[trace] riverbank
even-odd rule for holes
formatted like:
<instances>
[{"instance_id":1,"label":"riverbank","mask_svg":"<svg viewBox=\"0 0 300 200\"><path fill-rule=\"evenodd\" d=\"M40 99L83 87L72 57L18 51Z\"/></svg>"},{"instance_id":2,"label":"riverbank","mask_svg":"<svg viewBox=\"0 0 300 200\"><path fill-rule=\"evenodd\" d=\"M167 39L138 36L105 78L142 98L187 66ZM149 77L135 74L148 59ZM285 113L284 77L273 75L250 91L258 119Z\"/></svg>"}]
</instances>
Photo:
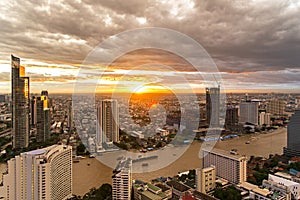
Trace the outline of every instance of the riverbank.
<instances>
[{"instance_id":1,"label":"riverbank","mask_svg":"<svg viewBox=\"0 0 300 200\"><path fill-rule=\"evenodd\" d=\"M258 156L268 157L269 154L283 154L283 148L286 144L287 139L286 128L280 128L280 129L264 134L250 134L235 138L217 142L214 148L230 151L232 149L237 149L239 154L248 156L249 158L251 155ZM99 188L104 183L112 183L112 169L103 164L95 158L84 158L86 159L81 159L79 163L73 163L73 193L77 195L83 195L89 191L93 187ZM166 177L175 175L179 172L187 171L187 170L201 167L202 163L199 157L199 152L201 147L204 143L198 141L194 141L182 156L177 159L177 160L166 167L153 172L133 174L133 179L139 179L145 181L149 181L155 178L162 176ZM2 172L6 171L6 164L2 163L0 166L0 171ZM249 140L249 144L245 143Z\"/></svg>"}]
</instances>

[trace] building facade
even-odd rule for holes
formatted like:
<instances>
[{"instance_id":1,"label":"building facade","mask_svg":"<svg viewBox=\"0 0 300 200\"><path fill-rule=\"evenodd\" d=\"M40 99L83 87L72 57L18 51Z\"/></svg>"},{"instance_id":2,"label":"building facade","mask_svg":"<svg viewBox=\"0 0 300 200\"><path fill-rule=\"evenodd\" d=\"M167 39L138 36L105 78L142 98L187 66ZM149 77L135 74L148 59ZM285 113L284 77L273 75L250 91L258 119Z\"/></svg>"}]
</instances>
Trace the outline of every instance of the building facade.
<instances>
[{"instance_id":1,"label":"building facade","mask_svg":"<svg viewBox=\"0 0 300 200\"><path fill-rule=\"evenodd\" d=\"M207 124L211 126L210 127L214 128L215 127L219 127L220 125L220 87L216 88L206 88L206 116Z\"/></svg>"},{"instance_id":2,"label":"building facade","mask_svg":"<svg viewBox=\"0 0 300 200\"><path fill-rule=\"evenodd\" d=\"M46 96L40 96L42 97L37 97L36 102L36 116L37 114L36 123L36 138L37 142L44 142L48 139L50 138L50 124L51 126L50 117L50 111L48 107L48 100Z\"/></svg>"},{"instance_id":3,"label":"building facade","mask_svg":"<svg viewBox=\"0 0 300 200\"><path fill-rule=\"evenodd\" d=\"M271 114L269 113L261 112L259 115L259 124L260 126L264 125L268 125L267 126L271 125Z\"/></svg>"},{"instance_id":4,"label":"building facade","mask_svg":"<svg viewBox=\"0 0 300 200\"><path fill-rule=\"evenodd\" d=\"M228 181L232 183L239 184L237 183L245 182L247 178L247 160L245 156L233 155L226 151L221 150L217 149L215 149L211 151L205 150L203 150L203 168L206 168L211 166L211 165L215 166L216 170L216 176L220 178L226 179Z\"/></svg>"},{"instance_id":5,"label":"building facade","mask_svg":"<svg viewBox=\"0 0 300 200\"><path fill-rule=\"evenodd\" d=\"M131 199L132 179L132 160L128 158L122 158L124 159L120 160L116 168L113 172L113 176L112 177L113 181L112 186L112 194L113 200L126 200Z\"/></svg>"},{"instance_id":6,"label":"building facade","mask_svg":"<svg viewBox=\"0 0 300 200\"><path fill-rule=\"evenodd\" d=\"M300 157L300 116L300 110L299 107L291 117L287 127L287 147L284 148L284 154L288 156L293 156Z\"/></svg>"},{"instance_id":7,"label":"building facade","mask_svg":"<svg viewBox=\"0 0 300 200\"><path fill-rule=\"evenodd\" d=\"M242 123L250 123L256 125L258 125L258 102L245 101L240 103L240 113L239 122Z\"/></svg>"},{"instance_id":8,"label":"building facade","mask_svg":"<svg viewBox=\"0 0 300 200\"><path fill-rule=\"evenodd\" d=\"M99 106L97 108L97 127L96 142L98 146L102 146L103 144L108 146L112 146L113 142L118 142L119 140L119 117L118 104L116 100L107 99L101 101Z\"/></svg>"},{"instance_id":9,"label":"building facade","mask_svg":"<svg viewBox=\"0 0 300 200\"><path fill-rule=\"evenodd\" d=\"M238 125L239 120L238 115L238 108L233 106L228 106L226 110L225 126L228 127Z\"/></svg>"},{"instance_id":10,"label":"building facade","mask_svg":"<svg viewBox=\"0 0 300 200\"><path fill-rule=\"evenodd\" d=\"M196 169L196 181L197 191L206 194L211 191L215 189L216 183L216 168L215 166L212 166L201 169Z\"/></svg>"},{"instance_id":11,"label":"building facade","mask_svg":"<svg viewBox=\"0 0 300 200\"><path fill-rule=\"evenodd\" d=\"M285 106L285 101L280 99L273 99L267 104L266 111L269 113L273 115L282 115L284 114Z\"/></svg>"},{"instance_id":12,"label":"building facade","mask_svg":"<svg viewBox=\"0 0 300 200\"><path fill-rule=\"evenodd\" d=\"M28 152L22 153L18 156L9 160L8 163L8 169L7 173L3 175L3 186L0 187L0 197L1 197L7 200L12 200L16 199L21 200L26 200L30 199L35 200L64 200L72 196L72 150L71 146L58 145L54 145L49 147Z\"/></svg>"},{"instance_id":13,"label":"building facade","mask_svg":"<svg viewBox=\"0 0 300 200\"><path fill-rule=\"evenodd\" d=\"M12 138L13 136L12 144L14 149L23 148L28 147L29 141L30 124L29 117L29 113L30 109L29 107L30 103L29 96L29 78L25 76L25 68L22 66L20 66L20 58L11 55L11 71L12 69L11 78L11 82L12 88L11 86L12 116Z\"/></svg>"}]
</instances>

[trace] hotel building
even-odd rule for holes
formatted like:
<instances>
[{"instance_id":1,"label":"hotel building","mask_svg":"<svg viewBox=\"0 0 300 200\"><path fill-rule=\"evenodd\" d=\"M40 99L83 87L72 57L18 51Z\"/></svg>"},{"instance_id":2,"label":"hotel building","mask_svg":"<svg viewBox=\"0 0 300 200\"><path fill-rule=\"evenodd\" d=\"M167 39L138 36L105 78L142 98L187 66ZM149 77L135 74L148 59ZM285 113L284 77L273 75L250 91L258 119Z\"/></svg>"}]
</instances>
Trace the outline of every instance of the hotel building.
<instances>
[{"instance_id":1,"label":"hotel building","mask_svg":"<svg viewBox=\"0 0 300 200\"><path fill-rule=\"evenodd\" d=\"M3 176L3 186L0 187L0 199L2 198L8 200L26 200L30 199L35 200L64 200L72 196L72 150L71 146L59 145L54 145L49 147L22 153L14 158L10 159L8 162L8 171Z\"/></svg>"},{"instance_id":2,"label":"hotel building","mask_svg":"<svg viewBox=\"0 0 300 200\"><path fill-rule=\"evenodd\" d=\"M222 178L232 183L239 184L237 183L245 182L247 177L247 160L245 156L233 155L226 151L221 150L217 149L215 149L211 151L205 150L203 150L203 168L211 167L212 165L215 166L216 170L216 176L220 178Z\"/></svg>"}]
</instances>

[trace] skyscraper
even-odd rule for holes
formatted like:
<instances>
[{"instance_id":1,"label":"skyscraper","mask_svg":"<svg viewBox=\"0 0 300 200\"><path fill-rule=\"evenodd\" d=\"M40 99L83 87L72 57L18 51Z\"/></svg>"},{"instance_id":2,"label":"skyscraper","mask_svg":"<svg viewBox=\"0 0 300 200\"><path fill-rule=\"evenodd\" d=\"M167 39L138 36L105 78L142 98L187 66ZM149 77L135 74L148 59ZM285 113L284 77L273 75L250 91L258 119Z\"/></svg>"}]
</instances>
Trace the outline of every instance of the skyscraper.
<instances>
[{"instance_id":1,"label":"skyscraper","mask_svg":"<svg viewBox=\"0 0 300 200\"><path fill-rule=\"evenodd\" d=\"M12 70L11 77L12 89L11 93L12 99L12 135L13 139L12 143L14 148L24 148L28 146L29 142L30 121L29 120L29 102L30 104L29 95L29 77L24 77L25 73L25 68L20 65L20 59L11 55L11 66Z\"/></svg>"},{"instance_id":2,"label":"skyscraper","mask_svg":"<svg viewBox=\"0 0 300 200\"><path fill-rule=\"evenodd\" d=\"M119 140L119 118L118 105L116 100L107 99L101 101L99 106L97 108L97 121L98 119L97 128L96 141L98 146L100 146L103 144L110 146L114 143L112 142L118 142Z\"/></svg>"},{"instance_id":3,"label":"skyscraper","mask_svg":"<svg viewBox=\"0 0 300 200\"><path fill-rule=\"evenodd\" d=\"M284 148L284 154L288 156L295 156L300 157L300 116L300 108L298 108L293 115L292 115L288 124L287 131L287 147Z\"/></svg>"},{"instance_id":4,"label":"skyscraper","mask_svg":"<svg viewBox=\"0 0 300 200\"><path fill-rule=\"evenodd\" d=\"M42 97L37 97L36 102L36 111L37 115L36 128L36 136L37 142L45 142L50 136L50 111L48 107L48 100L46 96L40 96Z\"/></svg>"},{"instance_id":5,"label":"skyscraper","mask_svg":"<svg viewBox=\"0 0 300 200\"><path fill-rule=\"evenodd\" d=\"M206 119L208 124L213 128L218 128L220 125L220 87L216 88L206 88Z\"/></svg>"},{"instance_id":6,"label":"skyscraper","mask_svg":"<svg viewBox=\"0 0 300 200\"><path fill-rule=\"evenodd\" d=\"M241 123L245 123L247 122L256 125L258 125L258 102L245 101L240 103L240 115L239 122Z\"/></svg>"},{"instance_id":7,"label":"skyscraper","mask_svg":"<svg viewBox=\"0 0 300 200\"><path fill-rule=\"evenodd\" d=\"M31 128L32 128L36 127L37 119L37 111L36 98L37 97L33 96L30 101L31 102L30 105L30 122Z\"/></svg>"},{"instance_id":8,"label":"skyscraper","mask_svg":"<svg viewBox=\"0 0 300 200\"><path fill-rule=\"evenodd\" d=\"M238 108L233 106L228 106L226 110L225 126L228 127L237 125L239 120L238 119Z\"/></svg>"},{"instance_id":9,"label":"skyscraper","mask_svg":"<svg viewBox=\"0 0 300 200\"><path fill-rule=\"evenodd\" d=\"M131 199L132 178L132 160L129 158L122 158L124 159L120 160L116 168L113 172L113 176L112 177L113 181L112 186L112 199L115 200L127 200Z\"/></svg>"},{"instance_id":10,"label":"skyscraper","mask_svg":"<svg viewBox=\"0 0 300 200\"><path fill-rule=\"evenodd\" d=\"M47 200L65 200L72 196L72 150L71 146L58 145L54 145L49 147L28 152L22 153L14 158L10 159L8 162L8 171L3 176L3 186L0 187L0 198L8 199L29 200L27 199L38 200L42 199Z\"/></svg>"}]
</instances>

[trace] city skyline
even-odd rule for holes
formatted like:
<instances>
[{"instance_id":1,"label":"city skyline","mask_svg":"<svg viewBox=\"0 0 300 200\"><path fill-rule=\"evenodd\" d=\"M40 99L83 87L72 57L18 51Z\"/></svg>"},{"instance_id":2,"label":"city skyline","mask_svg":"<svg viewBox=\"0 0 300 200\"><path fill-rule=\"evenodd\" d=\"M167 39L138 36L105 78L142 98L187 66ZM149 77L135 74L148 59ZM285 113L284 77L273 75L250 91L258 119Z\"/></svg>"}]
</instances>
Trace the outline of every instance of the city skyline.
<instances>
[{"instance_id":1,"label":"city skyline","mask_svg":"<svg viewBox=\"0 0 300 200\"><path fill-rule=\"evenodd\" d=\"M84 60L93 49L99 44L111 36L133 28L162 27L177 31L187 35L203 46L217 65L224 83L223 87L228 92L286 92L295 93L300 91L299 85L300 81L299 58L299 24L297 20L300 4L296 1L275 2L267 5L263 0L253 2L239 1L211 2L197 1L179 1L175 3L154 1L150 2L131 1L120 7L117 3L100 2L92 4L88 0L80 2L68 2L62 3L50 1L32 2L17 2L9 1L1 4L1 13L0 24L6 28L1 29L0 74L0 93L9 93L10 89L7 84L10 80L10 53L20 57L23 64L26 68L27 74L31 79L32 92L36 92L46 89L52 93L72 93L74 84L78 78L88 87L91 83L95 84L106 65L98 62L94 65L83 65ZM143 49L136 51L130 52L117 59L104 74L99 84L99 92L110 92L115 85L125 86L116 92L134 92L136 87L151 82L151 76L163 75L166 81L172 80L178 87L178 92L184 92L185 84L175 81L177 77L188 77L191 86L197 93L208 86L193 80L193 71L185 60L176 55L160 50ZM174 71L168 70L154 66L153 63L170 66ZM120 42L126 46L131 38L126 38ZM34 22L32 12L35 17L42 19L38 23ZM165 39L163 43L167 46L172 42ZM140 67L149 63L148 69ZM132 70L132 67L139 67L139 70ZM156 90L157 85L148 91ZM80 68L84 70L78 74ZM224 7L229 12L224 12Z\"/></svg>"}]
</instances>

